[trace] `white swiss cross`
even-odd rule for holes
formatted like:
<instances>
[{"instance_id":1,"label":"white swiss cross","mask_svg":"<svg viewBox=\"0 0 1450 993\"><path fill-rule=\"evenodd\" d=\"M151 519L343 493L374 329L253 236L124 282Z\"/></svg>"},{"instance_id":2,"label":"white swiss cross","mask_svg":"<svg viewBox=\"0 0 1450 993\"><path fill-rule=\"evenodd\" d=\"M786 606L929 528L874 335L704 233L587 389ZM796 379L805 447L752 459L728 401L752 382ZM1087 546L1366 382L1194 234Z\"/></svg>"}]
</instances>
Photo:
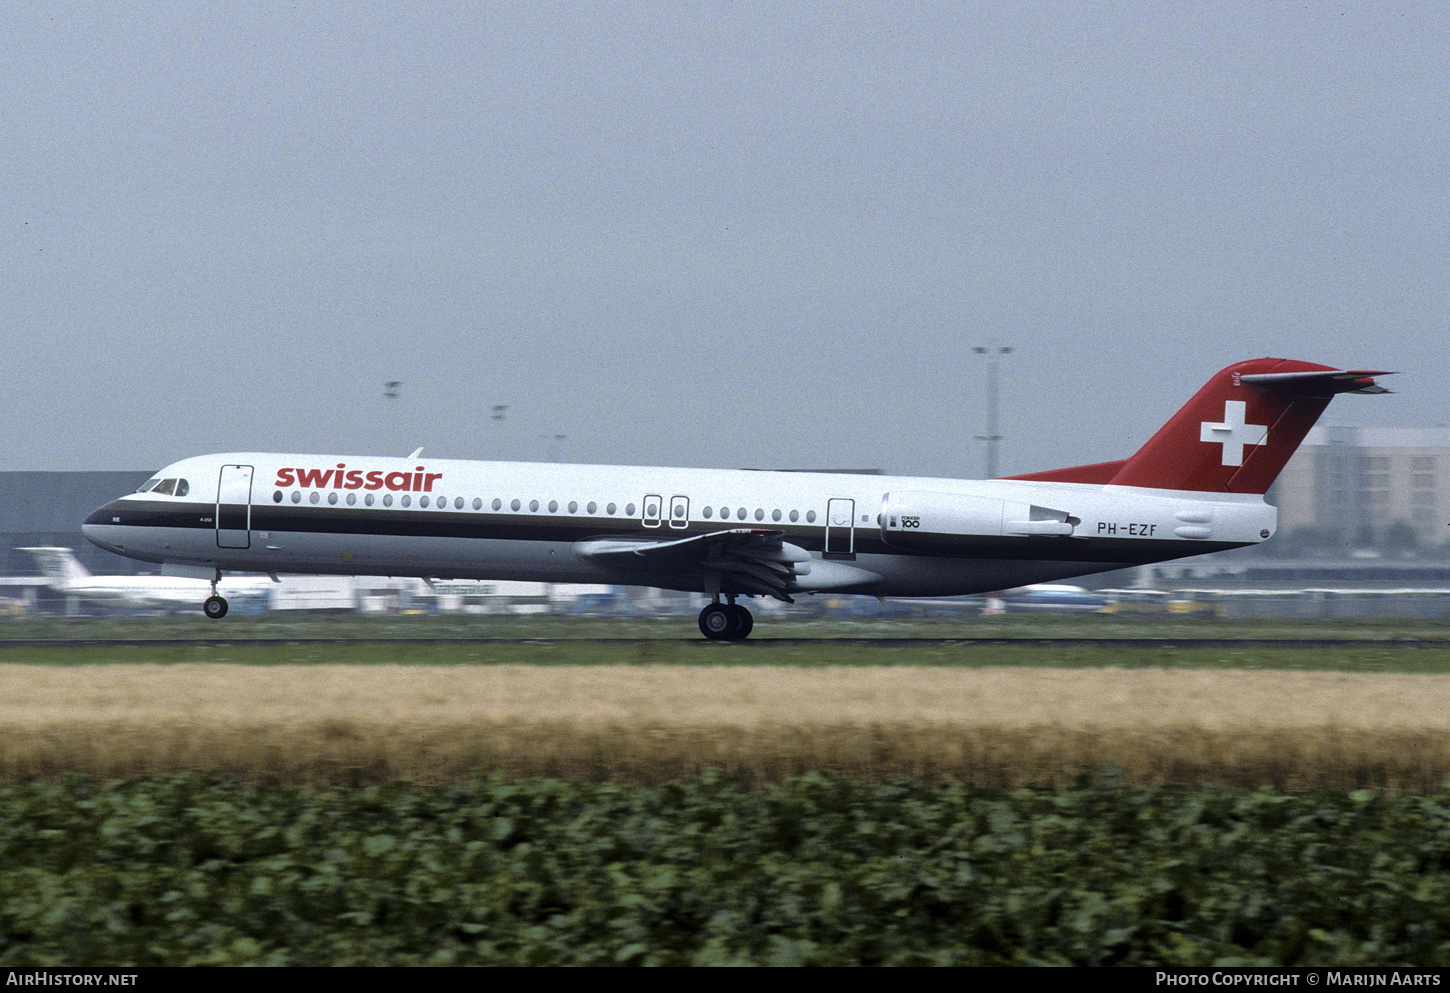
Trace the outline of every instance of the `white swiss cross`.
<instances>
[{"instance_id":1,"label":"white swiss cross","mask_svg":"<svg viewBox=\"0 0 1450 993\"><path fill-rule=\"evenodd\" d=\"M1264 443L1268 433L1268 426L1246 424L1246 401L1225 401L1224 419L1222 423L1202 422L1200 438L1202 442L1223 444L1222 466L1242 466L1244 447L1248 445L1258 445Z\"/></svg>"}]
</instances>

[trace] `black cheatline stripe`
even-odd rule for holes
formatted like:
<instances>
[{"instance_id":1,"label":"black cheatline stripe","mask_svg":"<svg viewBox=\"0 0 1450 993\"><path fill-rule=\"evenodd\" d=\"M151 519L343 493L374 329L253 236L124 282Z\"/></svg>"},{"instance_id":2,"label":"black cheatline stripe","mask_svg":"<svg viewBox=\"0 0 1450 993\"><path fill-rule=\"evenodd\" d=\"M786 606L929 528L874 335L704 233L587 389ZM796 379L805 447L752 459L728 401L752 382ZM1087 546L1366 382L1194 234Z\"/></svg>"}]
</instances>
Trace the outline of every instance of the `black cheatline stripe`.
<instances>
[{"instance_id":1,"label":"black cheatline stripe","mask_svg":"<svg viewBox=\"0 0 1450 993\"><path fill-rule=\"evenodd\" d=\"M643 528L636 519L573 517L436 510L252 505L251 530L288 533L540 541L566 543L603 536L635 540L667 541L705 534L735 526L694 522L687 529ZM858 556L876 554L927 559L940 558L1128 563L1147 563L1241 547L1241 543L1204 541L1190 545L1180 540L1095 538L1088 540L1048 536L985 537L969 544L958 542L940 552L900 548L882 541L876 528L856 528L853 548ZM158 528L214 529L214 505L147 504L131 501L97 510L85 523ZM762 525L783 532L784 539L808 551L821 552L824 548L823 525L771 525Z\"/></svg>"}]
</instances>

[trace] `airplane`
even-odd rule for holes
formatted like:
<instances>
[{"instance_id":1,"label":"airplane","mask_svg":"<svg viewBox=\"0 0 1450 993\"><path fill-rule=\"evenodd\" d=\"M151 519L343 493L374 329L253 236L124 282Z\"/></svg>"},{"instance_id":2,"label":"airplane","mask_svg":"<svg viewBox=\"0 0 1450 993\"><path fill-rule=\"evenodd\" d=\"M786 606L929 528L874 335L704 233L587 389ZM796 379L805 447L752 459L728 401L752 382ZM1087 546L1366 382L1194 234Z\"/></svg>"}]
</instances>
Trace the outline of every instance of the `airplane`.
<instances>
[{"instance_id":1,"label":"airplane","mask_svg":"<svg viewBox=\"0 0 1450 993\"><path fill-rule=\"evenodd\" d=\"M206 595L211 585L208 581L193 578L135 575L95 576L80 563L73 549L65 547L21 547L16 550L28 552L35 558L51 589L68 596L113 606L144 609L174 609L193 606ZM233 578L228 581L228 591L237 596L263 593L269 580L252 581Z\"/></svg>"},{"instance_id":2,"label":"airplane","mask_svg":"<svg viewBox=\"0 0 1450 993\"><path fill-rule=\"evenodd\" d=\"M1275 533L1278 512L1262 496L1335 394L1389 392L1374 380L1385 372L1340 369L1296 360L1266 358L1239 362L1217 373L1138 451L1126 459L987 480L967 480L810 472L576 465L422 459L420 449L409 458L229 452L188 458L168 466L141 487L95 511L82 525L85 536L100 547L213 583L204 613L223 618L228 604L214 586L225 570L636 585L704 593L711 598L697 619L703 636L715 640L743 640L753 629L752 615L739 598L771 597L791 604L797 596L820 593L913 597L982 593L1256 544Z\"/></svg>"},{"instance_id":3,"label":"airplane","mask_svg":"<svg viewBox=\"0 0 1450 993\"><path fill-rule=\"evenodd\" d=\"M1081 586L1066 584L1034 584L1024 588L1003 591L1000 595L1006 610L1011 613L1081 613L1098 612L1109 606L1109 601Z\"/></svg>"}]
</instances>

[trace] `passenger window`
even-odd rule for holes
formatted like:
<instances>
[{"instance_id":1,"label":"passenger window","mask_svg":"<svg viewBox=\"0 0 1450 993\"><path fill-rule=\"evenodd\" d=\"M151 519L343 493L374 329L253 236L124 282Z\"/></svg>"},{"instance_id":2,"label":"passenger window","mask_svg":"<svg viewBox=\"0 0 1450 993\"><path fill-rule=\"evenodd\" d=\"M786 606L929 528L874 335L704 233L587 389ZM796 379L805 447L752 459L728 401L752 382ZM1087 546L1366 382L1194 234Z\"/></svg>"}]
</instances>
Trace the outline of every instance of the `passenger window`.
<instances>
[{"instance_id":1,"label":"passenger window","mask_svg":"<svg viewBox=\"0 0 1450 993\"><path fill-rule=\"evenodd\" d=\"M292 491L290 499L295 504L300 504L302 497L301 492L297 490Z\"/></svg>"},{"instance_id":2,"label":"passenger window","mask_svg":"<svg viewBox=\"0 0 1450 993\"><path fill-rule=\"evenodd\" d=\"M346 501L349 506L353 506L356 504L357 494L350 492L347 496Z\"/></svg>"},{"instance_id":3,"label":"passenger window","mask_svg":"<svg viewBox=\"0 0 1450 993\"><path fill-rule=\"evenodd\" d=\"M454 503L455 509L462 509L464 506L464 499L461 497L456 497Z\"/></svg>"},{"instance_id":4,"label":"passenger window","mask_svg":"<svg viewBox=\"0 0 1450 993\"><path fill-rule=\"evenodd\" d=\"M536 499L530 501L529 506L530 512L537 512L539 508L539 503Z\"/></svg>"},{"instance_id":5,"label":"passenger window","mask_svg":"<svg viewBox=\"0 0 1450 993\"><path fill-rule=\"evenodd\" d=\"M568 511L571 515L577 513L578 505L576 501L570 501L568 505Z\"/></svg>"},{"instance_id":6,"label":"passenger window","mask_svg":"<svg viewBox=\"0 0 1450 993\"><path fill-rule=\"evenodd\" d=\"M482 509L482 502L481 498L475 497L472 502L472 508L476 511Z\"/></svg>"},{"instance_id":7,"label":"passenger window","mask_svg":"<svg viewBox=\"0 0 1450 993\"><path fill-rule=\"evenodd\" d=\"M315 505L318 504L320 500L320 496L318 492L314 491L309 494L309 502Z\"/></svg>"},{"instance_id":8,"label":"passenger window","mask_svg":"<svg viewBox=\"0 0 1450 993\"><path fill-rule=\"evenodd\" d=\"M364 500L365 505L371 507L374 503L374 494L370 493L365 495Z\"/></svg>"},{"instance_id":9,"label":"passenger window","mask_svg":"<svg viewBox=\"0 0 1450 993\"><path fill-rule=\"evenodd\" d=\"M591 516L597 512L597 502L591 501L587 505L586 510Z\"/></svg>"},{"instance_id":10,"label":"passenger window","mask_svg":"<svg viewBox=\"0 0 1450 993\"><path fill-rule=\"evenodd\" d=\"M606 514L613 516L616 512L616 504L610 502L606 507Z\"/></svg>"},{"instance_id":11,"label":"passenger window","mask_svg":"<svg viewBox=\"0 0 1450 993\"><path fill-rule=\"evenodd\" d=\"M335 506L338 501L338 495L335 491L328 494L328 503Z\"/></svg>"},{"instance_id":12,"label":"passenger window","mask_svg":"<svg viewBox=\"0 0 1450 993\"><path fill-rule=\"evenodd\" d=\"M420 497L420 507L425 508L429 506L430 502L430 498L426 495Z\"/></svg>"},{"instance_id":13,"label":"passenger window","mask_svg":"<svg viewBox=\"0 0 1450 993\"><path fill-rule=\"evenodd\" d=\"M556 513L558 508L558 502L551 500L548 505L548 511L551 513Z\"/></svg>"},{"instance_id":14,"label":"passenger window","mask_svg":"<svg viewBox=\"0 0 1450 993\"><path fill-rule=\"evenodd\" d=\"M710 506L705 506L702 511L704 519L710 519L713 515L713 510Z\"/></svg>"},{"instance_id":15,"label":"passenger window","mask_svg":"<svg viewBox=\"0 0 1450 993\"><path fill-rule=\"evenodd\" d=\"M278 490L274 492L273 499L275 503L281 503L283 500L283 496L282 491Z\"/></svg>"},{"instance_id":16,"label":"passenger window","mask_svg":"<svg viewBox=\"0 0 1450 993\"><path fill-rule=\"evenodd\" d=\"M382 502L385 507L391 507L393 500L392 494L384 494Z\"/></svg>"},{"instance_id":17,"label":"passenger window","mask_svg":"<svg viewBox=\"0 0 1450 993\"><path fill-rule=\"evenodd\" d=\"M400 499L401 506L406 508L411 506L411 496L405 493Z\"/></svg>"}]
</instances>

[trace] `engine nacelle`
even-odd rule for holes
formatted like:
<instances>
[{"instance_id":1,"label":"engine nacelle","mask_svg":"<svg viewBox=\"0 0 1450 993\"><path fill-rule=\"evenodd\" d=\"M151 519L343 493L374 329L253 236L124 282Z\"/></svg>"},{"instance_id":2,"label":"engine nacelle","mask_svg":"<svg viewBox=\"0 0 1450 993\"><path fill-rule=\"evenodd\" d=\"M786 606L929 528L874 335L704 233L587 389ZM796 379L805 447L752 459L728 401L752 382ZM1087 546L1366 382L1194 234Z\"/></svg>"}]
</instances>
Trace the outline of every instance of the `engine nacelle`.
<instances>
[{"instance_id":1,"label":"engine nacelle","mask_svg":"<svg viewBox=\"0 0 1450 993\"><path fill-rule=\"evenodd\" d=\"M928 491L889 492L883 499L881 533L883 541L895 547L912 550L951 553L989 538L1041 535L1070 536L1079 521L1065 511L996 498Z\"/></svg>"}]
</instances>

